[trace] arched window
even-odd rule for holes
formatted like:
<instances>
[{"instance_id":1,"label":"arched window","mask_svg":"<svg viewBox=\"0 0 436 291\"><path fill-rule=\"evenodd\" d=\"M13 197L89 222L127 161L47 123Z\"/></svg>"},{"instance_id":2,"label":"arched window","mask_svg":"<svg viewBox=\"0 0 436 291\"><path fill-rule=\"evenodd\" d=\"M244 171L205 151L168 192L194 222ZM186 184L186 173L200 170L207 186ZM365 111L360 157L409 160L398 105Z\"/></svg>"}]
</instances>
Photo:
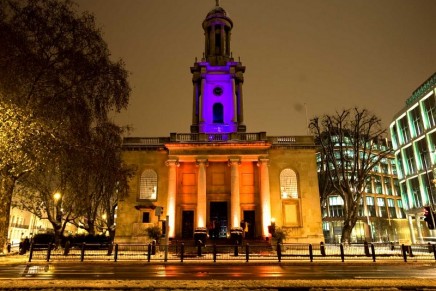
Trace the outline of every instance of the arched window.
<instances>
[{"instance_id":1,"label":"arched window","mask_svg":"<svg viewBox=\"0 0 436 291\"><path fill-rule=\"evenodd\" d=\"M281 198L284 199L290 199L288 198L297 199L298 197L298 192L297 177L295 172L291 169L288 168L281 171L280 176L280 182Z\"/></svg>"},{"instance_id":2,"label":"arched window","mask_svg":"<svg viewBox=\"0 0 436 291\"><path fill-rule=\"evenodd\" d=\"M213 106L213 123L222 123L224 122L223 113L223 105L220 103L215 103Z\"/></svg>"},{"instance_id":3,"label":"arched window","mask_svg":"<svg viewBox=\"0 0 436 291\"><path fill-rule=\"evenodd\" d=\"M142 172L140 179L140 190L139 199L153 199L151 200L157 199L157 175L155 171L151 169L147 169Z\"/></svg>"}]
</instances>

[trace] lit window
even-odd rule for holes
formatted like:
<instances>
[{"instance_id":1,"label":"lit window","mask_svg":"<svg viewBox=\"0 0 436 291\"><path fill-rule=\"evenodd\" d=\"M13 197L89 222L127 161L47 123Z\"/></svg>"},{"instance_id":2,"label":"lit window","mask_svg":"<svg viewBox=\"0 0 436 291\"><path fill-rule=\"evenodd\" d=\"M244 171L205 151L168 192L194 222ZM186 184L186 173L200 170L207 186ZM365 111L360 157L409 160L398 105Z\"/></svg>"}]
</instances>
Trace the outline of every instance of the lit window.
<instances>
[{"instance_id":1,"label":"lit window","mask_svg":"<svg viewBox=\"0 0 436 291\"><path fill-rule=\"evenodd\" d=\"M294 199L298 198L298 193L297 180L296 173L292 170L288 168L289 169L284 169L280 174L280 181L281 197L284 199L294 198Z\"/></svg>"},{"instance_id":2,"label":"lit window","mask_svg":"<svg viewBox=\"0 0 436 291\"><path fill-rule=\"evenodd\" d=\"M139 198L142 199L157 199L157 175L155 171L150 169L146 169L141 175L140 182L140 193Z\"/></svg>"}]
</instances>

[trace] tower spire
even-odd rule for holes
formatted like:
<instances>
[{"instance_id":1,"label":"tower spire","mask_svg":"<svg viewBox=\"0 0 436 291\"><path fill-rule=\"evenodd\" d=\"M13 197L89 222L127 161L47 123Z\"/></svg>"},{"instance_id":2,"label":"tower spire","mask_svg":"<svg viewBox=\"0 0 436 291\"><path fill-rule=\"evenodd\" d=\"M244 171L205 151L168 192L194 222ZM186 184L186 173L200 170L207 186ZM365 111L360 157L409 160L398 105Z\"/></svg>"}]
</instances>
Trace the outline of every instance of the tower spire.
<instances>
[{"instance_id":1,"label":"tower spire","mask_svg":"<svg viewBox=\"0 0 436 291\"><path fill-rule=\"evenodd\" d=\"M219 7L220 5L220 0L216 0L216 6Z\"/></svg>"}]
</instances>

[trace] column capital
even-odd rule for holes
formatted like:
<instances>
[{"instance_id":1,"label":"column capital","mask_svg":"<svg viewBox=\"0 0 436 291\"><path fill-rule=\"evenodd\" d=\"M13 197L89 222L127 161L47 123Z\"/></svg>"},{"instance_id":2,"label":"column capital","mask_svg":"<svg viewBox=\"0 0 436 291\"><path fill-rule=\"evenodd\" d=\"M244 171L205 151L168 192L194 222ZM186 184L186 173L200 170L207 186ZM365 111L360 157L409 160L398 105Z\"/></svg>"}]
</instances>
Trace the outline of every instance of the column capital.
<instances>
[{"instance_id":1,"label":"column capital","mask_svg":"<svg viewBox=\"0 0 436 291\"><path fill-rule=\"evenodd\" d=\"M269 166L269 162L270 162L269 158L259 158L257 164L258 167L262 165L264 165Z\"/></svg>"},{"instance_id":2,"label":"column capital","mask_svg":"<svg viewBox=\"0 0 436 291\"><path fill-rule=\"evenodd\" d=\"M229 158L228 161L228 166L230 166L234 164L240 165L241 163L241 162L240 158Z\"/></svg>"},{"instance_id":3,"label":"column capital","mask_svg":"<svg viewBox=\"0 0 436 291\"><path fill-rule=\"evenodd\" d=\"M169 167L172 166L178 166L176 167L180 166L180 164L178 160L176 159L169 159L171 160L167 160L165 163L165 165Z\"/></svg>"},{"instance_id":4,"label":"column capital","mask_svg":"<svg viewBox=\"0 0 436 291\"><path fill-rule=\"evenodd\" d=\"M200 159L196 159L196 165L199 166L202 164L206 166L208 166L208 159L204 158L198 158Z\"/></svg>"}]
</instances>

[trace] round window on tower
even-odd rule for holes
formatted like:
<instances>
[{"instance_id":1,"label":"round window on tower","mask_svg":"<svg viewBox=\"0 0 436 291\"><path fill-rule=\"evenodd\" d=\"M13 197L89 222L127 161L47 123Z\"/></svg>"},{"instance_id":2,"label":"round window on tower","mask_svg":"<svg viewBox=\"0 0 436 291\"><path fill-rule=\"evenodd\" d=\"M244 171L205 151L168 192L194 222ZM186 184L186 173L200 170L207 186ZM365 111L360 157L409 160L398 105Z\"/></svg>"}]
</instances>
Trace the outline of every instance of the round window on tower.
<instances>
[{"instance_id":1,"label":"round window on tower","mask_svg":"<svg viewBox=\"0 0 436 291\"><path fill-rule=\"evenodd\" d=\"M223 89L220 87L215 87L213 90L214 95L219 96L221 96L223 93Z\"/></svg>"}]
</instances>

